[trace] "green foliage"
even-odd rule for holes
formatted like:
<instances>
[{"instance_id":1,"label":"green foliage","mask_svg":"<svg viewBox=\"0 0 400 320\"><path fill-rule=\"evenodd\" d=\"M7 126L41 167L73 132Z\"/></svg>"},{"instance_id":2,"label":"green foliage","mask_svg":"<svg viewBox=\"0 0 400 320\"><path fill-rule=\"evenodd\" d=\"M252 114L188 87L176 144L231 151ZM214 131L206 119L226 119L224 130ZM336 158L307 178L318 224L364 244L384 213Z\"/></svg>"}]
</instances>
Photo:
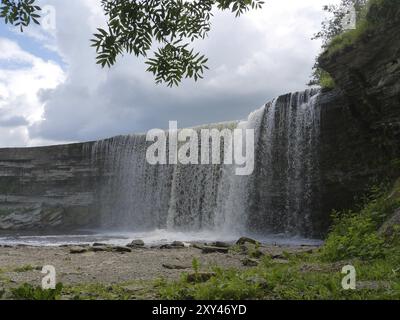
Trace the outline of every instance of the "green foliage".
<instances>
[{"instance_id":1,"label":"green foliage","mask_svg":"<svg viewBox=\"0 0 400 320\"><path fill-rule=\"evenodd\" d=\"M197 274L199 271L201 266L200 262L197 258L193 258L192 263L192 267L195 273Z\"/></svg>"},{"instance_id":2,"label":"green foliage","mask_svg":"<svg viewBox=\"0 0 400 320\"><path fill-rule=\"evenodd\" d=\"M164 281L158 283L160 295L164 299L194 299L198 300L219 299L229 300L254 298L261 297L259 292L257 283L251 283L250 276L247 272L239 272L233 269L229 270L223 270L219 268L215 268L216 275L206 282L196 283L191 283L187 282L185 277L182 277L180 281L168 283Z\"/></svg>"},{"instance_id":3,"label":"green foliage","mask_svg":"<svg viewBox=\"0 0 400 320\"><path fill-rule=\"evenodd\" d=\"M328 18L322 22L321 29L318 33L316 33L312 39L318 39L322 40L322 48L325 49L330 47L335 39L340 37L345 33L344 27L342 22L350 7L354 7L357 15L357 21L363 21L366 10L365 10L368 0L341 0L340 4L324 6L323 10L329 14L329 18ZM308 85L319 85L323 88L331 89L335 87L335 84L331 76L325 71L321 69L317 57L316 62L313 68L312 78Z\"/></svg>"},{"instance_id":4,"label":"green foliage","mask_svg":"<svg viewBox=\"0 0 400 320\"><path fill-rule=\"evenodd\" d=\"M382 236L378 233L378 229L389 216L393 213L396 208L400 207L400 198L396 197L390 197L390 192L383 192L380 188L376 187L371 190L370 196L365 197L364 201L365 205L359 212L344 212L342 213L334 212L333 216L334 224L322 250L322 258L328 261L337 261L350 258L373 259L383 257L387 254L387 244Z\"/></svg>"},{"instance_id":5,"label":"green foliage","mask_svg":"<svg viewBox=\"0 0 400 320\"><path fill-rule=\"evenodd\" d=\"M359 283L367 281L381 281L387 284L386 287L369 288L352 291L344 291L341 285L342 278L341 269L348 262L341 264L331 264L321 261L317 254L305 255L296 259L291 259L288 264L275 263L269 256L264 257L259 267L242 270L234 269L225 269L215 268L215 276L205 283L188 283L183 276L179 281L168 282L162 279L156 283L160 298L173 300L180 299L232 300L239 299L287 299L298 300L333 299L337 300L350 299L400 299L400 268L398 271L400 260L400 253L398 249L388 258L371 260L367 262L360 260L352 260L351 264L355 265L357 272L357 279Z\"/></svg>"},{"instance_id":6,"label":"green foliage","mask_svg":"<svg viewBox=\"0 0 400 320\"><path fill-rule=\"evenodd\" d=\"M324 6L323 10L329 13L330 17L322 22L321 29L319 32L314 35L313 39L322 39L323 43L323 47L327 47L332 39L344 32L344 27L342 22L350 7L355 7L357 17L357 21L364 19L366 12L366 7L368 0L341 0L340 4L332 5L328 5Z\"/></svg>"},{"instance_id":7,"label":"green foliage","mask_svg":"<svg viewBox=\"0 0 400 320\"><path fill-rule=\"evenodd\" d=\"M11 289L12 297L17 300L56 300L60 299L61 293L64 286L60 283L57 284L55 289L51 289L45 290L40 287L33 287L32 285L25 283L19 287Z\"/></svg>"},{"instance_id":8,"label":"green foliage","mask_svg":"<svg viewBox=\"0 0 400 320\"><path fill-rule=\"evenodd\" d=\"M380 26L385 24L389 24L397 18L396 13L399 9L399 2L396 0L344 0L338 5L327 6L323 9L331 14L330 18L323 22L321 31L314 36L314 39L323 39L323 56L328 57L349 47L357 45L358 41L366 34L379 30ZM322 88L332 88L334 83L330 75L321 69L317 57L317 61L314 66L313 70L312 79L308 85L320 84ZM355 6L357 17L356 29L344 30L342 24L342 20L350 4Z\"/></svg>"},{"instance_id":9,"label":"green foliage","mask_svg":"<svg viewBox=\"0 0 400 320\"><path fill-rule=\"evenodd\" d=\"M322 251L322 257L329 261L343 260L348 258L357 257L364 259L371 259L384 256L384 247L383 249L384 240L376 233L376 225L371 217L361 215L357 213L348 212L345 217L340 219L336 218L334 228L330 234Z\"/></svg>"},{"instance_id":10,"label":"green foliage","mask_svg":"<svg viewBox=\"0 0 400 320\"><path fill-rule=\"evenodd\" d=\"M32 271L37 269L31 265L26 265L17 268L13 270L16 272L23 273L23 272L27 272Z\"/></svg>"},{"instance_id":11,"label":"green foliage","mask_svg":"<svg viewBox=\"0 0 400 320\"><path fill-rule=\"evenodd\" d=\"M171 87L178 84L185 78L192 78L196 81L202 78L207 66L208 59L203 55L189 47L194 41L206 38L211 28L211 20L214 8L224 11L229 10L238 17L251 9L259 9L265 3L261 0L197 0L193 1L177 0L145 0L141 1L125 0L100 0L108 20L106 28L98 28L91 42L97 53L97 63L103 67L110 67L116 63L117 57L126 53L144 57L148 66L147 71L153 73L156 83L165 83ZM4 18L5 22L20 27L21 31L32 22L38 24L40 7L35 4L36 0L1 0L0 11L0 18ZM155 46L159 46L152 57L148 57Z\"/></svg>"},{"instance_id":12,"label":"green foliage","mask_svg":"<svg viewBox=\"0 0 400 320\"><path fill-rule=\"evenodd\" d=\"M247 252L249 257L257 259L262 257L263 255L263 254L260 250L260 244L258 243L255 244L250 244L249 243Z\"/></svg>"},{"instance_id":13,"label":"green foliage","mask_svg":"<svg viewBox=\"0 0 400 320\"><path fill-rule=\"evenodd\" d=\"M133 298L132 292L130 292L121 286L117 285L106 285L98 283L91 284L84 284L66 287L64 288L63 293L64 295L69 296L74 300L127 300Z\"/></svg>"},{"instance_id":14,"label":"green foliage","mask_svg":"<svg viewBox=\"0 0 400 320\"><path fill-rule=\"evenodd\" d=\"M358 40L362 38L363 35L378 30L382 25L389 24L396 19L396 13L398 12L400 4L397 0L368 0L364 5L360 7L357 22L356 29L340 33L329 39L324 47L326 49L324 54L329 56L343 49L356 44Z\"/></svg>"},{"instance_id":15,"label":"green foliage","mask_svg":"<svg viewBox=\"0 0 400 320\"><path fill-rule=\"evenodd\" d=\"M313 72L312 80L310 81L308 85L318 85L325 89L332 89L336 87L336 85L334 80L329 73L318 67L316 67Z\"/></svg>"},{"instance_id":16,"label":"green foliage","mask_svg":"<svg viewBox=\"0 0 400 320\"><path fill-rule=\"evenodd\" d=\"M35 0L1 0L0 7L0 18L3 18L6 24L11 24L19 27L21 32L23 31L23 28L28 26L32 21L36 24L40 24L38 20L41 16L37 13L42 9L39 6L35 5Z\"/></svg>"},{"instance_id":17,"label":"green foliage","mask_svg":"<svg viewBox=\"0 0 400 320\"><path fill-rule=\"evenodd\" d=\"M221 10L231 10L235 15L239 16L250 9L261 8L263 2L259 0L198 0L194 1L172 0L153 0L137 1L115 0L101 0L109 24L106 29L99 28L92 41L97 53L97 63L103 67L115 64L117 57L125 52L146 58L147 70L155 75L156 84L164 82L169 86L178 85L185 78L192 78L196 81L203 76L204 70L208 68L206 64L208 59L188 46L198 39L204 39L209 33L211 26L212 11L214 6ZM160 45L153 57L148 58L148 53L156 45Z\"/></svg>"},{"instance_id":18,"label":"green foliage","mask_svg":"<svg viewBox=\"0 0 400 320\"><path fill-rule=\"evenodd\" d=\"M363 20L359 21L356 29L349 30L346 32L339 35L332 39L332 40L326 48L325 54L330 55L341 50L346 47L348 47L352 45L368 30L369 26L366 20Z\"/></svg>"}]
</instances>

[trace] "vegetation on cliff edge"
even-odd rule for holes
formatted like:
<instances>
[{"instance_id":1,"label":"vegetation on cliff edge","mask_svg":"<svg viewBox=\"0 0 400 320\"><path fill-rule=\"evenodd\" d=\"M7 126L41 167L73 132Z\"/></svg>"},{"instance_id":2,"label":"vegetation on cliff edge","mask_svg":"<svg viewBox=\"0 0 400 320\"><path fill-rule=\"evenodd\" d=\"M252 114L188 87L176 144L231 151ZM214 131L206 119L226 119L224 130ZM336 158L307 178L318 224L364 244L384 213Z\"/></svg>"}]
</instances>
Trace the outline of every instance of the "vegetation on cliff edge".
<instances>
[{"instance_id":1,"label":"vegetation on cliff edge","mask_svg":"<svg viewBox=\"0 0 400 320\"><path fill-rule=\"evenodd\" d=\"M314 38L323 40L322 53L317 59L314 69L310 85L318 84L324 88L334 88L335 84L332 76L320 67L320 57L328 58L352 46L357 46L357 43L367 35L379 31L381 27L389 24L399 18L395 15L399 12L400 4L398 0L343 0L340 6L328 6L324 9L332 14L331 19L323 22L321 31L316 34ZM353 5L357 11L356 29L344 30L342 25L342 20L345 12L349 5Z\"/></svg>"}]
</instances>

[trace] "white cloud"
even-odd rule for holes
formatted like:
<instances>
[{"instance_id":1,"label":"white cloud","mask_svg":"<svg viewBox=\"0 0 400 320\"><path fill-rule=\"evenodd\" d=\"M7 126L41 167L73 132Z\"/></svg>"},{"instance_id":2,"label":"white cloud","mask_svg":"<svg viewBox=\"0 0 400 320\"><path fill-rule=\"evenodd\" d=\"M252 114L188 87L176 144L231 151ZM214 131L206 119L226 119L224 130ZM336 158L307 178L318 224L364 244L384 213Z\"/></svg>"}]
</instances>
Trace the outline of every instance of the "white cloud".
<instances>
[{"instance_id":1,"label":"white cloud","mask_svg":"<svg viewBox=\"0 0 400 320\"><path fill-rule=\"evenodd\" d=\"M31 144L27 127L43 118L44 106L39 97L42 89L53 89L64 80L64 74L61 68L52 61L45 61L23 50L13 41L4 38L0 38L0 125L1 129L0 142L1 146L27 145Z\"/></svg>"},{"instance_id":2,"label":"white cloud","mask_svg":"<svg viewBox=\"0 0 400 320\"><path fill-rule=\"evenodd\" d=\"M203 81L197 83L186 81L178 88L171 89L155 85L152 75L145 72L144 62L131 56L122 57L114 68L101 70L95 63L95 54L89 40L96 27L103 25L105 20L98 0L42 0L41 3L54 5L57 13L57 29L50 38L35 36L43 45L55 48L66 64L65 76L60 66L14 48L3 55L13 55L12 50L20 55L22 62L31 64L29 68L23 67L5 71L4 76L0 76L0 94L5 96L0 102L13 107L3 108L8 112L13 108L19 112L7 114L10 118L7 124L18 121L12 116L23 116L30 124L29 128L25 126L11 130L22 130L17 134L4 127L1 132L10 132L9 144L39 144L51 141L84 141L133 132L141 132L156 127L166 127L169 120L178 120L180 127L224 120L245 118L248 113L276 95L305 88L320 44L311 40L312 35L319 30L322 14L322 6L333 0L267 0L264 9L248 13L237 20L229 12L217 13L213 20L213 29L208 39L195 45L209 57L210 70ZM4 140L0 140L0 144L4 145ZM42 116L45 120L39 121Z\"/></svg>"}]
</instances>

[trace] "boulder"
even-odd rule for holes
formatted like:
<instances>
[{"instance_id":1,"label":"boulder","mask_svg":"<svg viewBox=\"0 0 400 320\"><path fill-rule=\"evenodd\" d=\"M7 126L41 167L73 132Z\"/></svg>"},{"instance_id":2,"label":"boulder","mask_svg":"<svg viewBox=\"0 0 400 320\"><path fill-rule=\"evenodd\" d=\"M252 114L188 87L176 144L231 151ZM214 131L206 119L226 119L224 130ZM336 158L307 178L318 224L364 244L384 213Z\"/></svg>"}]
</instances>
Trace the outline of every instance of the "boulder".
<instances>
[{"instance_id":1,"label":"boulder","mask_svg":"<svg viewBox=\"0 0 400 320\"><path fill-rule=\"evenodd\" d=\"M159 248L162 249L175 249L184 248L185 246L183 242L177 241L172 242L174 243L169 244L165 244L160 246Z\"/></svg>"},{"instance_id":2,"label":"boulder","mask_svg":"<svg viewBox=\"0 0 400 320\"><path fill-rule=\"evenodd\" d=\"M261 243L253 239L246 237L242 237L235 243L238 245L243 245L247 243L254 244L254 245L258 245Z\"/></svg>"},{"instance_id":3,"label":"boulder","mask_svg":"<svg viewBox=\"0 0 400 320\"><path fill-rule=\"evenodd\" d=\"M144 247L145 244L143 240L137 239L138 240L133 240L129 245L128 243L127 247L132 248L137 248Z\"/></svg>"},{"instance_id":4,"label":"boulder","mask_svg":"<svg viewBox=\"0 0 400 320\"><path fill-rule=\"evenodd\" d=\"M122 246L115 246L117 247L113 247L112 250L112 251L120 253L129 253L133 251L130 248Z\"/></svg>"},{"instance_id":5,"label":"boulder","mask_svg":"<svg viewBox=\"0 0 400 320\"><path fill-rule=\"evenodd\" d=\"M73 254L79 254L86 253L88 250L88 248L84 247L76 246L74 246L70 248L70 253Z\"/></svg>"},{"instance_id":6,"label":"boulder","mask_svg":"<svg viewBox=\"0 0 400 320\"><path fill-rule=\"evenodd\" d=\"M226 242L218 241L211 243L210 246L219 247L226 248L230 248L231 246L231 244Z\"/></svg>"},{"instance_id":7,"label":"boulder","mask_svg":"<svg viewBox=\"0 0 400 320\"><path fill-rule=\"evenodd\" d=\"M242 260L242 264L245 266L251 267L255 267L258 266L259 262L257 260L249 258L246 258Z\"/></svg>"},{"instance_id":8,"label":"boulder","mask_svg":"<svg viewBox=\"0 0 400 320\"><path fill-rule=\"evenodd\" d=\"M386 238L391 238L395 235L396 231L399 232L400 230L400 208L395 211L395 212L382 226L379 230L379 234L383 235Z\"/></svg>"},{"instance_id":9,"label":"boulder","mask_svg":"<svg viewBox=\"0 0 400 320\"><path fill-rule=\"evenodd\" d=\"M181 248L185 247L184 243L180 241L175 241L170 245L176 248Z\"/></svg>"},{"instance_id":10,"label":"boulder","mask_svg":"<svg viewBox=\"0 0 400 320\"><path fill-rule=\"evenodd\" d=\"M229 248L221 247L206 246L202 247L202 253L206 254L211 253L223 253L225 254L229 252Z\"/></svg>"},{"instance_id":11,"label":"boulder","mask_svg":"<svg viewBox=\"0 0 400 320\"><path fill-rule=\"evenodd\" d=\"M101 243L95 243L91 246L94 247L100 247L107 246L107 244Z\"/></svg>"},{"instance_id":12,"label":"boulder","mask_svg":"<svg viewBox=\"0 0 400 320\"><path fill-rule=\"evenodd\" d=\"M107 245L103 245L105 246L92 246L90 249L90 251L95 252L108 252L112 250L112 247Z\"/></svg>"}]
</instances>

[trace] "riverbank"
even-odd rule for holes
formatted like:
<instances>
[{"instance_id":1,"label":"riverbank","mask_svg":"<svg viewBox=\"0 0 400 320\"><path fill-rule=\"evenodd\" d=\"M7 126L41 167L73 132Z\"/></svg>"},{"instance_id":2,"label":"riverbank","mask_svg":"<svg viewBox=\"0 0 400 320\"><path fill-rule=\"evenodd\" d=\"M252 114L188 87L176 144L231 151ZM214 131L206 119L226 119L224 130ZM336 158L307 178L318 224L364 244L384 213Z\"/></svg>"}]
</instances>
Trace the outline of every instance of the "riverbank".
<instances>
[{"instance_id":1,"label":"riverbank","mask_svg":"<svg viewBox=\"0 0 400 320\"><path fill-rule=\"evenodd\" d=\"M182 247L178 243L150 248L144 247L133 248L101 245L89 246L38 247L18 246L0 247L0 292L3 292L3 299L12 298L11 291L26 283L35 287L41 285L41 281L44 275L40 273L44 265L53 265L56 270L57 281L64 285L64 299L81 298L106 299L155 299L160 298L159 290L155 286L156 281L178 281L184 273L190 274L194 272L193 267L193 261L198 261L200 271L206 274L212 272L216 267L224 269L247 270L260 263L262 257L271 257L279 264L289 263L285 256L314 251L319 248L315 246L294 246L256 245L248 243L228 247L228 244L220 243L218 247L204 244L194 243Z\"/></svg>"}]
</instances>

